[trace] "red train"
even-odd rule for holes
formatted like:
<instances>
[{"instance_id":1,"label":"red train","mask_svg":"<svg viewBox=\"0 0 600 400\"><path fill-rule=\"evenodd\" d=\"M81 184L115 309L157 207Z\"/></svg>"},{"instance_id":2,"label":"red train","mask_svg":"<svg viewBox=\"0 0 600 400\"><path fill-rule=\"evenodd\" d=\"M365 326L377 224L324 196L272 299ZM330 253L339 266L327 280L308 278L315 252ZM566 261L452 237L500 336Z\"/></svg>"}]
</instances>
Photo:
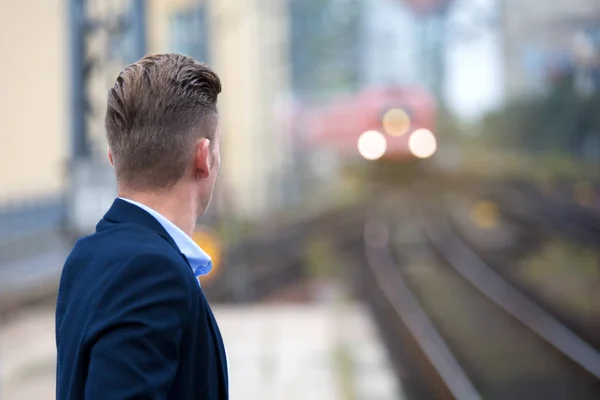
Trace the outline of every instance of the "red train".
<instances>
[{"instance_id":1,"label":"red train","mask_svg":"<svg viewBox=\"0 0 600 400\"><path fill-rule=\"evenodd\" d=\"M378 158L400 161L416 158L425 158L431 156L437 150L437 141L435 135L435 118L436 108L434 99L428 92L419 87L389 86L387 87L371 87L350 96L346 96L327 104L304 109L296 114L297 122L296 127L302 126L303 137L313 146L334 148L346 156L360 156L373 160Z\"/></svg>"}]
</instances>

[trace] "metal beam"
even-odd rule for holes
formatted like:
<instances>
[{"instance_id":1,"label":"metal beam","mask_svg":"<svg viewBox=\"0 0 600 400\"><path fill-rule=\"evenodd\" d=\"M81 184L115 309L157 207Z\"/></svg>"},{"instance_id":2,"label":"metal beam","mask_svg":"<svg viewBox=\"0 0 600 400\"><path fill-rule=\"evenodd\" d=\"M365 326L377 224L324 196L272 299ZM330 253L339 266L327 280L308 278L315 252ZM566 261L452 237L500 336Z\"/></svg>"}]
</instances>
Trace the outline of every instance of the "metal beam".
<instances>
[{"instance_id":1,"label":"metal beam","mask_svg":"<svg viewBox=\"0 0 600 400\"><path fill-rule=\"evenodd\" d=\"M85 40L86 26L84 0L69 0L69 43L70 65L70 97L69 101L70 105L71 124L70 131L70 148L69 161L72 162L89 154L89 147L87 136L85 118L86 87L85 80Z\"/></svg>"},{"instance_id":2,"label":"metal beam","mask_svg":"<svg viewBox=\"0 0 600 400\"><path fill-rule=\"evenodd\" d=\"M131 19L132 27L134 38L134 44L135 58L138 59L143 57L147 52L147 32L146 25L147 17L146 0L133 0L133 5Z\"/></svg>"}]
</instances>

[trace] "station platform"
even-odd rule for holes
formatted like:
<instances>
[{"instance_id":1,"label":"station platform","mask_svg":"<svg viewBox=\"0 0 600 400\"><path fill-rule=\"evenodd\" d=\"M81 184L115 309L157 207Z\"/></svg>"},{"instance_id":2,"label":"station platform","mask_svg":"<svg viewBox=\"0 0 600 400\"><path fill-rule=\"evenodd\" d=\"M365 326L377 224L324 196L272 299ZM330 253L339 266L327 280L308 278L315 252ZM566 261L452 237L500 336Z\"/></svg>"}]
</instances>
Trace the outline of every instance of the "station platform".
<instances>
[{"instance_id":1,"label":"station platform","mask_svg":"<svg viewBox=\"0 0 600 400\"><path fill-rule=\"evenodd\" d=\"M229 367L231 400L262 400L331 400L362 399L395 400L403 398L400 387L394 378L394 373L367 311L362 305L354 303L340 305L322 304L278 304L239 306L214 305L213 310L218 321L225 341ZM54 322L53 309L29 311L0 329L0 400L54 400L55 365Z\"/></svg>"}]
</instances>

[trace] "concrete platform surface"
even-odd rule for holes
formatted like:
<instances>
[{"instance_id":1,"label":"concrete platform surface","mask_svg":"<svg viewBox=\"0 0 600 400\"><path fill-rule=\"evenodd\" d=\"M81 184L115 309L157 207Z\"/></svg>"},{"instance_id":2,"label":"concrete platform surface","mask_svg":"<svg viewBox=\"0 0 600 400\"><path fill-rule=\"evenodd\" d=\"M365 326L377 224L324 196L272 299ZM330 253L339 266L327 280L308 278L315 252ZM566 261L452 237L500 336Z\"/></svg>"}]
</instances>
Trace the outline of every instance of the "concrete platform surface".
<instances>
[{"instance_id":1,"label":"concrete platform surface","mask_svg":"<svg viewBox=\"0 0 600 400\"><path fill-rule=\"evenodd\" d=\"M361 305L293 305L214 306L213 309L220 326L227 350L230 375L231 400L261 400L344 400L348 399L393 400L402 398L388 361L367 312ZM53 310L37 310L22 315L16 320L0 328L0 400L54 400L55 355Z\"/></svg>"}]
</instances>

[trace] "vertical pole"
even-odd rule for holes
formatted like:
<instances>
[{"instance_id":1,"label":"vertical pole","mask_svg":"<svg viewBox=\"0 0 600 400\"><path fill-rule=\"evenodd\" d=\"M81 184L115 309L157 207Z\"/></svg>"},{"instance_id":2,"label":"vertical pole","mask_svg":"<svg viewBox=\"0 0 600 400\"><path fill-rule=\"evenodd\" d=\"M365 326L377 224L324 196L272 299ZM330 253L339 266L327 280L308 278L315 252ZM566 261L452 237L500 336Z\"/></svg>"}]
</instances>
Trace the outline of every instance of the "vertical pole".
<instances>
[{"instance_id":1,"label":"vertical pole","mask_svg":"<svg viewBox=\"0 0 600 400\"><path fill-rule=\"evenodd\" d=\"M421 79L425 84L428 90L433 91L433 86L431 70L430 50L429 45L429 40L427 21L426 17L420 16L417 18L418 24L418 30L420 50L420 55L419 59Z\"/></svg>"},{"instance_id":2,"label":"vertical pole","mask_svg":"<svg viewBox=\"0 0 600 400\"><path fill-rule=\"evenodd\" d=\"M135 60L141 58L147 53L147 19L146 0L133 0L133 6L131 20L134 39Z\"/></svg>"},{"instance_id":3,"label":"vertical pole","mask_svg":"<svg viewBox=\"0 0 600 400\"><path fill-rule=\"evenodd\" d=\"M89 151L87 140L85 121L85 106L86 96L85 73L85 32L86 28L84 6L84 0L69 0L69 31L70 73L71 77L70 94L71 134L71 145L69 159L71 163L79 159L88 155Z\"/></svg>"},{"instance_id":4,"label":"vertical pole","mask_svg":"<svg viewBox=\"0 0 600 400\"><path fill-rule=\"evenodd\" d=\"M68 19L69 71L70 80L69 97L70 129L70 142L68 158L66 165L67 190L65 194L67 209L66 217L64 222L66 231L75 234L76 229L73 222L75 202L80 178L76 171L81 170L79 163L89 154L89 147L87 142L86 121L85 115L86 111L86 93L85 40L87 27L85 17L85 0L68 0Z\"/></svg>"},{"instance_id":5,"label":"vertical pole","mask_svg":"<svg viewBox=\"0 0 600 400\"><path fill-rule=\"evenodd\" d=\"M433 71L434 93L436 95L438 104L442 105L444 102L444 91L446 70L445 55L445 33L446 20L445 15L441 13L436 13L431 20L431 28L433 31L431 39L432 40L433 66Z\"/></svg>"}]
</instances>

